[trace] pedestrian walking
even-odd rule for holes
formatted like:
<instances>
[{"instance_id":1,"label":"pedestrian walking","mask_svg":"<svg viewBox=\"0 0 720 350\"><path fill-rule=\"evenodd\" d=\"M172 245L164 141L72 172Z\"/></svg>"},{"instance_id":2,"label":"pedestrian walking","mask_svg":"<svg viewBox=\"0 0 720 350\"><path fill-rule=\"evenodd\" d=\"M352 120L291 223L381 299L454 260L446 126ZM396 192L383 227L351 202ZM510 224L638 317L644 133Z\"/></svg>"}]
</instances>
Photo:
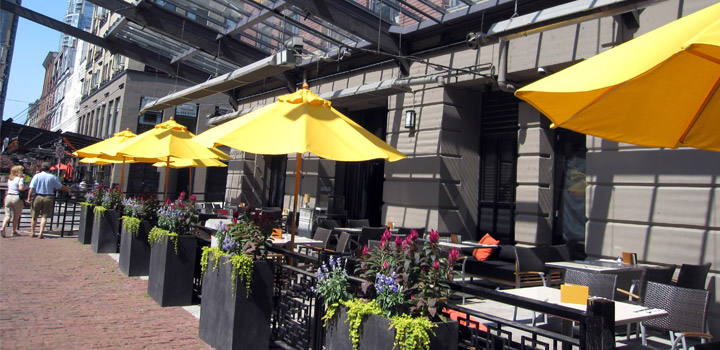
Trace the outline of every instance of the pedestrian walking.
<instances>
[{"instance_id":1,"label":"pedestrian walking","mask_svg":"<svg viewBox=\"0 0 720 350\"><path fill-rule=\"evenodd\" d=\"M27 188L24 182L23 166L18 165L11 168L7 186L8 190L4 200L5 216L2 222L1 230L3 237L7 237L6 232L6 228L12 218L12 236L19 236L17 231L22 213L23 207L23 202L20 197L20 191L24 191Z\"/></svg>"},{"instance_id":2,"label":"pedestrian walking","mask_svg":"<svg viewBox=\"0 0 720 350\"><path fill-rule=\"evenodd\" d=\"M30 183L27 201L30 202L33 194L35 194L35 198L32 202L31 211L31 233L30 237L34 237L36 229L37 217L42 214L38 238L43 239L46 222L48 217L52 217L54 206L54 195L57 189L67 192L72 195L72 191L61 183L55 176L49 173L51 165L47 162L43 162L41 166L40 172L34 175Z\"/></svg>"}]
</instances>

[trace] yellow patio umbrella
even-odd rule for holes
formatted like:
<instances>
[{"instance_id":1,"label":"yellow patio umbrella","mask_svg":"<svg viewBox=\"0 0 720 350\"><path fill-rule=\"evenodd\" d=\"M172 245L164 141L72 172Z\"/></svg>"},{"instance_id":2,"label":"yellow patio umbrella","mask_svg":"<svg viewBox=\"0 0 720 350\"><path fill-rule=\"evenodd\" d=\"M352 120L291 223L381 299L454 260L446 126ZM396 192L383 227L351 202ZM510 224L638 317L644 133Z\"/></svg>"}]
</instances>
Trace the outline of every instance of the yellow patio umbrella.
<instances>
[{"instance_id":1,"label":"yellow patio umbrella","mask_svg":"<svg viewBox=\"0 0 720 350\"><path fill-rule=\"evenodd\" d=\"M133 157L136 161L154 163L160 160L164 160L169 166L171 158L188 159L230 159L230 156L219 150L215 149L212 150L193 141L194 134L188 131L186 127L176 122L171 118L167 121L154 126L155 127L117 146L118 147L102 153L111 156L124 156ZM168 173L166 170L165 179L165 196L167 199L167 189Z\"/></svg>"},{"instance_id":2,"label":"yellow patio umbrella","mask_svg":"<svg viewBox=\"0 0 720 350\"><path fill-rule=\"evenodd\" d=\"M363 161L373 159L384 159L393 162L407 157L332 107L330 102L319 97L304 84L303 88L294 93L278 97L276 102L204 132L196 137L195 141L206 146L224 145L250 153L275 155L297 153L297 165L293 209L297 213L297 206L302 153L309 152L323 158L339 161ZM294 244L296 224L293 219L291 238L291 248Z\"/></svg>"},{"instance_id":3,"label":"yellow patio umbrella","mask_svg":"<svg viewBox=\"0 0 720 350\"><path fill-rule=\"evenodd\" d=\"M720 83L720 3L677 20L518 90L514 95L528 102L553 121L552 127L560 127L610 140L652 147L691 147L720 152L720 95L717 90Z\"/></svg>"},{"instance_id":4,"label":"yellow patio umbrella","mask_svg":"<svg viewBox=\"0 0 720 350\"><path fill-rule=\"evenodd\" d=\"M121 191L124 186L124 171L126 163L133 163L134 160L125 156L121 155L120 156L103 154L102 152L119 146L121 144L137 136L137 135L127 129L126 130L116 133L111 137L73 152L73 155L86 158L80 160L81 163L102 165L118 163L122 163L120 187Z\"/></svg>"}]
</instances>

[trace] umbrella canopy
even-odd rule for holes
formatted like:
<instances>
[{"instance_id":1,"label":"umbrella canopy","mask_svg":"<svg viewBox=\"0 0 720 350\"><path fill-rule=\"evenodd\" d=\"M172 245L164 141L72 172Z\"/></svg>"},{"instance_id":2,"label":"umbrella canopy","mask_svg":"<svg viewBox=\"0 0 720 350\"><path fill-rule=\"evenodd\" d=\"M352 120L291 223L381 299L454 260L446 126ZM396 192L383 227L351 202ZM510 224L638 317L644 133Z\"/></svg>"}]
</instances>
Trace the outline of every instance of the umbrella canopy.
<instances>
[{"instance_id":1,"label":"umbrella canopy","mask_svg":"<svg viewBox=\"0 0 720 350\"><path fill-rule=\"evenodd\" d=\"M166 162L157 162L152 165L158 167L168 167L176 169L190 167L227 167L227 165L221 161L216 159L183 159L171 158L169 164Z\"/></svg>"},{"instance_id":2,"label":"umbrella canopy","mask_svg":"<svg viewBox=\"0 0 720 350\"><path fill-rule=\"evenodd\" d=\"M98 157L109 160L114 160L120 163L123 161L123 156L103 154L103 153L113 149L124 142L137 136L137 135L127 129L117 133L109 138L73 152L73 155L86 158L96 158ZM95 165L100 163L91 163Z\"/></svg>"},{"instance_id":3,"label":"umbrella canopy","mask_svg":"<svg viewBox=\"0 0 720 350\"><path fill-rule=\"evenodd\" d=\"M294 93L278 97L276 102L204 132L196 137L195 141L206 146L224 145L248 152L259 154L282 154L310 152L323 158L340 161L360 161L374 159L385 159L393 162L407 157L332 107L329 101L323 99L305 87Z\"/></svg>"},{"instance_id":4,"label":"umbrella canopy","mask_svg":"<svg viewBox=\"0 0 720 350\"><path fill-rule=\"evenodd\" d=\"M133 138L119 144L114 148L102 153L111 156L122 156L131 157L137 161L151 163L155 163L160 160L165 160L166 165L170 166L171 159L230 159L231 157L220 150L210 147L206 147L192 141L194 134L188 131L186 127L174 121L172 117L167 121L154 126L155 127ZM166 170L165 179L165 197L167 198L168 173Z\"/></svg>"},{"instance_id":5,"label":"umbrella canopy","mask_svg":"<svg viewBox=\"0 0 720 350\"><path fill-rule=\"evenodd\" d=\"M561 127L610 140L652 147L675 147L686 146L720 152L720 95L717 90L720 83L720 4L716 4L675 21L516 91L515 95L528 102L553 121L552 127Z\"/></svg>"},{"instance_id":6,"label":"umbrella canopy","mask_svg":"<svg viewBox=\"0 0 720 350\"><path fill-rule=\"evenodd\" d=\"M230 156L219 150L212 150L191 140L195 135L188 131L186 127L176 122L171 118L167 121L154 126L155 127L119 145L119 147L101 153L111 156L125 156L137 158L141 161L154 163L158 160L165 160L169 157L188 159L231 159Z\"/></svg>"},{"instance_id":7,"label":"umbrella canopy","mask_svg":"<svg viewBox=\"0 0 720 350\"><path fill-rule=\"evenodd\" d=\"M304 84L302 89L290 94L278 97L276 102L204 132L196 137L195 141L206 146L226 145L247 152L259 154L282 154L297 153L296 172L299 175L301 170L302 153L309 152L324 158L339 161L361 161L373 159L385 159L389 161L396 161L407 157L332 107L330 102L319 97ZM293 211L297 212L300 176L296 175L293 205ZM296 229L296 222L292 225L290 245L292 250Z\"/></svg>"},{"instance_id":8,"label":"umbrella canopy","mask_svg":"<svg viewBox=\"0 0 720 350\"><path fill-rule=\"evenodd\" d=\"M123 161L121 160L113 160L94 157L91 157L87 158L83 158L79 160L80 163L89 164L103 165L114 164L123 163ZM136 161L132 160L131 161L127 161L124 163L136 163Z\"/></svg>"}]
</instances>

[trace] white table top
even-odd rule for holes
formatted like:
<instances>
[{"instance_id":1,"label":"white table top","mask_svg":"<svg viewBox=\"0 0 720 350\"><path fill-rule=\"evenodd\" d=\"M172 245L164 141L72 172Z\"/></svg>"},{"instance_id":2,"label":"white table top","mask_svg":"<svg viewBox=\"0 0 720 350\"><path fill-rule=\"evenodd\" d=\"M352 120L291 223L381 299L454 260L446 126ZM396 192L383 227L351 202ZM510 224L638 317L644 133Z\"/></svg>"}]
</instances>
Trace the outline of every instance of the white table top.
<instances>
[{"instance_id":1,"label":"white table top","mask_svg":"<svg viewBox=\"0 0 720 350\"><path fill-rule=\"evenodd\" d=\"M315 240L310 238L305 237L296 235L294 243L297 245L324 246L324 242L319 240ZM283 238L272 238L272 244L282 246L289 244L290 240L290 234L283 234Z\"/></svg>"},{"instance_id":2,"label":"white table top","mask_svg":"<svg viewBox=\"0 0 720 350\"><path fill-rule=\"evenodd\" d=\"M464 249L490 248L495 248L498 246L496 245L491 245L483 244L468 242L457 243L447 242L439 242L438 244L441 246L449 248Z\"/></svg>"},{"instance_id":3,"label":"white table top","mask_svg":"<svg viewBox=\"0 0 720 350\"><path fill-rule=\"evenodd\" d=\"M616 325L622 325L660 317L667 315L667 311L660 309L648 309L641 305L636 305L623 302L615 301L615 321ZM561 298L561 293L560 289L541 286L536 287L530 287L502 290L502 292L531 299L550 303L580 310L585 311L588 305L584 305L560 302Z\"/></svg>"},{"instance_id":4,"label":"white table top","mask_svg":"<svg viewBox=\"0 0 720 350\"><path fill-rule=\"evenodd\" d=\"M220 218L207 219L204 225L207 228L214 230L216 230L220 224L221 222L225 225L232 223L232 219Z\"/></svg>"},{"instance_id":5,"label":"white table top","mask_svg":"<svg viewBox=\"0 0 720 350\"><path fill-rule=\"evenodd\" d=\"M650 268L656 268L661 266L649 264L624 264L615 260L607 259L597 259L593 260L572 261L552 262L545 263L545 266L557 268L583 270L597 272L630 271L636 270L634 271Z\"/></svg>"}]
</instances>

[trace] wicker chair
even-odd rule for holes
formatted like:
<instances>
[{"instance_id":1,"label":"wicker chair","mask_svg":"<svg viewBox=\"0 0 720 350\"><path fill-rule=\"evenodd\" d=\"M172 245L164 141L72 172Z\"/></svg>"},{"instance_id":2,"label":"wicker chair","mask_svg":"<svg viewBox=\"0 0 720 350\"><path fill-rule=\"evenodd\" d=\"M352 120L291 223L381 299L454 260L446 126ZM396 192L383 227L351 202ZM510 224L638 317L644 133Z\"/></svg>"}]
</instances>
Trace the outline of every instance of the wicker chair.
<instances>
[{"instance_id":1,"label":"wicker chair","mask_svg":"<svg viewBox=\"0 0 720 350\"><path fill-rule=\"evenodd\" d=\"M706 279L712 263L708 263L703 265L682 264L679 271L676 285L683 288L700 289L706 289Z\"/></svg>"},{"instance_id":2,"label":"wicker chair","mask_svg":"<svg viewBox=\"0 0 720 350\"><path fill-rule=\"evenodd\" d=\"M599 297L611 300L614 300L617 281L617 275L595 273L569 269L566 271L564 281L566 283L581 285L589 287L589 294L592 296Z\"/></svg>"},{"instance_id":3,"label":"wicker chair","mask_svg":"<svg viewBox=\"0 0 720 350\"><path fill-rule=\"evenodd\" d=\"M355 228L369 227L370 225L369 220L367 219L349 219L348 222L348 227Z\"/></svg>"},{"instance_id":4,"label":"wicker chair","mask_svg":"<svg viewBox=\"0 0 720 350\"><path fill-rule=\"evenodd\" d=\"M709 303L709 292L704 290L685 288L651 282L648 282L645 297L644 306L650 308L658 308L668 311L668 316L641 322L642 345L647 345L646 332L648 326L668 331L674 348L682 341L683 349L687 349L685 337L698 337L703 340L712 339L711 335L705 333L707 317L707 310Z\"/></svg>"}]
</instances>

